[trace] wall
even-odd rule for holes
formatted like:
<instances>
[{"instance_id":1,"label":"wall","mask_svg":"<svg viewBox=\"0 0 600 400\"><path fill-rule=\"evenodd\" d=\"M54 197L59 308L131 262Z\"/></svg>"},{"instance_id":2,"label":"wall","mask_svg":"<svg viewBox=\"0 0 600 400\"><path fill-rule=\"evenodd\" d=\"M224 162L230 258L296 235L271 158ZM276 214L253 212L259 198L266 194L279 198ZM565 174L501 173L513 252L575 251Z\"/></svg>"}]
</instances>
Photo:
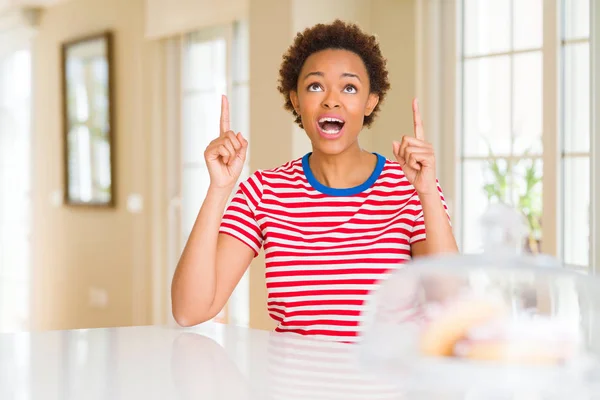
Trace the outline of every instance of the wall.
<instances>
[{"instance_id":1,"label":"wall","mask_svg":"<svg viewBox=\"0 0 600 400\"><path fill-rule=\"evenodd\" d=\"M152 176L147 173L150 149L144 133L148 128L148 70L145 66L152 43L144 41L144 0L77 0L56 6L44 12L34 44L34 90L33 175L34 199L32 316L33 329L58 329L140 324L150 323L149 279L150 223L147 211L151 205L149 193ZM107 29L115 30L114 58L116 115L116 208L112 210L92 210L52 205L51 199L63 186L63 136L61 115L60 42ZM93 287L107 290L108 306L102 310L89 306L89 290ZM132 193L140 193L146 201L144 210L139 214L128 213L125 198Z\"/></svg>"},{"instance_id":2,"label":"wall","mask_svg":"<svg viewBox=\"0 0 600 400\"><path fill-rule=\"evenodd\" d=\"M413 135L412 98L419 95L416 91L416 61L417 56L415 42L415 6L416 0L373 0L371 14L371 31L379 37L382 51L387 60L391 89L385 101L382 105L380 113L372 128L373 132L373 150L393 159L392 146L392 140L400 140L403 135ZM424 112L424 123L427 124L426 113Z\"/></svg>"},{"instance_id":3,"label":"wall","mask_svg":"<svg viewBox=\"0 0 600 400\"><path fill-rule=\"evenodd\" d=\"M213 25L225 23L246 16L248 11L248 4L250 0L221 0L217 1L205 0L146 0L145 14L146 16L146 34L148 38L157 38L175 34L185 31L195 30L200 26Z\"/></svg>"}]
</instances>

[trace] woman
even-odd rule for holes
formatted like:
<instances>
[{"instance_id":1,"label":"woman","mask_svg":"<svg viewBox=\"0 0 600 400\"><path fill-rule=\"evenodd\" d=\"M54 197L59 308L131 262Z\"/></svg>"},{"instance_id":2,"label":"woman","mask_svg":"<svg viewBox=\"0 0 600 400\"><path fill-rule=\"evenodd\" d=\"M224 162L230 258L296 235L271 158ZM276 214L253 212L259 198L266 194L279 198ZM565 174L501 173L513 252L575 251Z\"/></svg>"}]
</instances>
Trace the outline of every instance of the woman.
<instances>
[{"instance_id":1,"label":"woman","mask_svg":"<svg viewBox=\"0 0 600 400\"><path fill-rule=\"evenodd\" d=\"M312 153L273 169L258 171L241 184L229 206L227 201L243 168L248 144L243 135L230 130L227 98L222 99L220 134L207 148L205 153L211 184L176 270L172 286L173 315L181 326L190 326L209 320L221 310L252 260L262 247L265 251L269 314L279 323L276 330L342 341L356 341L359 336L359 324L366 297L394 269L413 257L457 250L441 190L437 184L433 148L425 139L417 102L413 102L414 134L392 144L396 162L359 147L358 137L363 127L371 125L390 86L383 56L375 38L362 32L356 25L336 21L330 25L319 24L299 34L285 56L280 71L280 90L286 106L312 142Z\"/></svg>"}]
</instances>

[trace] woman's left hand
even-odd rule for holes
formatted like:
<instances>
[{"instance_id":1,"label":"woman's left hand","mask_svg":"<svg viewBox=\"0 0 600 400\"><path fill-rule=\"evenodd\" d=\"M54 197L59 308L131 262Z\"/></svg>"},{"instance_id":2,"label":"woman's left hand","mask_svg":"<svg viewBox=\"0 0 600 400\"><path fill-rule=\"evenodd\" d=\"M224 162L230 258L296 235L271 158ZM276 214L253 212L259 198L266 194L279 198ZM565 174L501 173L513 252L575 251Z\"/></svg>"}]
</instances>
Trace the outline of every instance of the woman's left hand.
<instances>
[{"instance_id":1,"label":"woman's left hand","mask_svg":"<svg viewBox=\"0 0 600 400\"><path fill-rule=\"evenodd\" d=\"M419 195L429 195L438 193L437 182L435 167L435 158L433 146L425 140L423 125L420 114L417 99L413 99L413 104L414 136L403 136L401 142L393 141L393 151L396 158L403 170L409 182L412 184Z\"/></svg>"}]
</instances>

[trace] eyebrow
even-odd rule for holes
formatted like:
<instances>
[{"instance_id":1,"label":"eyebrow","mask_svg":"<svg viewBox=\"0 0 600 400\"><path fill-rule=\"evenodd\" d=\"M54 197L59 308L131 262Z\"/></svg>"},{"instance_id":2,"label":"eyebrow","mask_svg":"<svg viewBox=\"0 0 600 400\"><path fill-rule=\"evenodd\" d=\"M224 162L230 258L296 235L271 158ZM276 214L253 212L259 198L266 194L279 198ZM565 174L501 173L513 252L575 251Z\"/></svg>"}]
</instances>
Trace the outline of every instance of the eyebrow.
<instances>
[{"instance_id":1,"label":"eyebrow","mask_svg":"<svg viewBox=\"0 0 600 400\"><path fill-rule=\"evenodd\" d=\"M306 79L311 76L317 76L324 77L324 73L319 71L315 71L317 72L311 72L307 73L304 77L304 79ZM342 76L340 77L346 77L355 78L361 81L360 77L356 74L352 73L344 73L340 75Z\"/></svg>"}]
</instances>

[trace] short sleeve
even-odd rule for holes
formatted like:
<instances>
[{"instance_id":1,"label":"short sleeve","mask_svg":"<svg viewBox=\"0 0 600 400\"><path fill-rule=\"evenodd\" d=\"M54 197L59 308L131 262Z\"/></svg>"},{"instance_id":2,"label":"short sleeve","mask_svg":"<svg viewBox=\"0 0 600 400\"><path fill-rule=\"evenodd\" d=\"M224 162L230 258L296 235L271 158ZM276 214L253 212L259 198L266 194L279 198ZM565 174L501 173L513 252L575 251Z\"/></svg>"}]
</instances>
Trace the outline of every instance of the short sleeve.
<instances>
[{"instance_id":1,"label":"short sleeve","mask_svg":"<svg viewBox=\"0 0 600 400\"><path fill-rule=\"evenodd\" d=\"M256 258L262 246L263 240L262 231L256 217L256 211L260 203L262 196L262 176L258 170L245 181L241 183L230 203L227 207L223 216L219 231L221 233L230 235L241 241L250 247L254 252Z\"/></svg>"},{"instance_id":2,"label":"short sleeve","mask_svg":"<svg viewBox=\"0 0 600 400\"><path fill-rule=\"evenodd\" d=\"M415 216L409 241L411 245L418 242L426 239L426 233L423 209L418 195L415 190L414 195L410 198L410 203L414 204L415 212ZM451 223L449 212L444 196L442 189L438 180L437 186L441 201L448 217L448 222Z\"/></svg>"}]
</instances>

